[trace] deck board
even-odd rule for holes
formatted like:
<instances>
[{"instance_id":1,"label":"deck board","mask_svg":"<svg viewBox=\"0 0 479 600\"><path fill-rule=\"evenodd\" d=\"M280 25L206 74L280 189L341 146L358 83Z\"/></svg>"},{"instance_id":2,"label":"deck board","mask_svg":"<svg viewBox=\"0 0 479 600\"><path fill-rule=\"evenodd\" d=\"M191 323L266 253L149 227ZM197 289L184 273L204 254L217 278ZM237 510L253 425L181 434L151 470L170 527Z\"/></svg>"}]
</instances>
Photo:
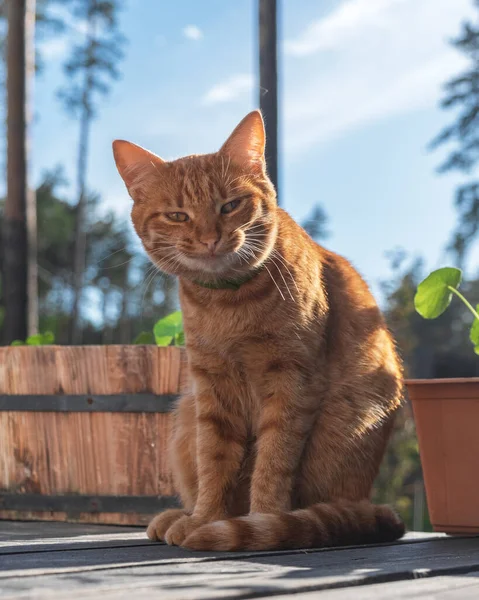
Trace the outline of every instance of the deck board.
<instances>
[{"instance_id":1,"label":"deck board","mask_svg":"<svg viewBox=\"0 0 479 600\"><path fill-rule=\"evenodd\" d=\"M209 598L231 598L240 599L276 596L298 600L310 600L319 590L323 600L357 600L369 598L435 598L449 600L479 598L479 537L451 537L436 535L409 536L400 543L364 547L256 553L199 553L152 543L145 539L144 530L136 528L91 526L50 523L18 523L0 522L0 598L31 598L60 600L68 589L68 598L111 599L159 597L163 600L205 600Z\"/></svg>"}]
</instances>

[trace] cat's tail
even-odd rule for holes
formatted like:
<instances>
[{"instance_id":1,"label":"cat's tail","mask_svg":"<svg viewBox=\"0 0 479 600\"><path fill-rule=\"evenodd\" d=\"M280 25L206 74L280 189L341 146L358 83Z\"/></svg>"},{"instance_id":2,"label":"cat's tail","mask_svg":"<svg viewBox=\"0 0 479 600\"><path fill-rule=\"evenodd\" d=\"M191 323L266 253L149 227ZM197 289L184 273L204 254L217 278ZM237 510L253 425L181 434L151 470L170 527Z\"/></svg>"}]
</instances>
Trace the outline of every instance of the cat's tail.
<instances>
[{"instance_id":1,"label":"cat's tail","mask_svg":"<svg viewBox=\"0 0 479 600\"><path fill-rule=\"evenodd\" d=\"M242 550L268 550L314 548L362 544L370 544L395 541L403 536L405 529L403 522L391 507L374 505L367 501L351 502L342 500L334 503L319 503L307 508L279 514L268 514L258 513L214 522L201 526L190 534L182 545L190 549L203 550L237 551Z\"/></svg>"}]
</instances>

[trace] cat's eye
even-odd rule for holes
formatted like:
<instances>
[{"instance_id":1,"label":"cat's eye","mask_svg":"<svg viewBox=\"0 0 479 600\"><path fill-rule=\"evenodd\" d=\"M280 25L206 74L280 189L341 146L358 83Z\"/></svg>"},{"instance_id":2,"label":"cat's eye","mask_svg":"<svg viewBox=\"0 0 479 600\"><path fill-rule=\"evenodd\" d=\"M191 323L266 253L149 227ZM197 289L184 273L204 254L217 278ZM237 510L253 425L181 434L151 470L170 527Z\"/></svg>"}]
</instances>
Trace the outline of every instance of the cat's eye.
<instances>
[{"instance_id":1,"label":"cat's eye","mask_svg":"<svg viewBox=\"0 0 479 600\"><path fill-rule=\"evenodd\" d=\"M227 214L232 212L240 203L240 199L236 199L229 202L225 204L221 207L221 213L223 214Z\"/></svg>"},{"instance_id":2,"label":"cat's eye","mask_svg":"<svg viewBox=\"0 0 479 600\"><path fill-rule=\"evenodd\" d=\"M181 212L174 212L170 213L166 213L166 216L171 220L177 222L185 222L189 220L189 216L185 213Z\"/></svg>"}]
</instances>

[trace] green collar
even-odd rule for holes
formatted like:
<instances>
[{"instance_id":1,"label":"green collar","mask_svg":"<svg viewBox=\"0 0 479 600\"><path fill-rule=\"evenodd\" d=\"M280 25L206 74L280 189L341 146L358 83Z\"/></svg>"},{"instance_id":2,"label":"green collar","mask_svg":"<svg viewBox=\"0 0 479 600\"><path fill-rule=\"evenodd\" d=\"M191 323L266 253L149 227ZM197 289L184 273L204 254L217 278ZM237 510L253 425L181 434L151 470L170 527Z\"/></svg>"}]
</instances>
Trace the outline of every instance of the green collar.
<instances>
[{"instance_id":1,"label":"green collar","mask_svg":"<svg viewBox=\"0 0 479 600\"><path fill-rule=\"evenodd\" d=\"M228 289L233 290L237 290L244 284L250 281L263 269L263 264L261 266L252 271L241 278L235 279L219 279L214 282L206 282L198 280L192 280L195 284L205 288L223 290Z\"/></svg>"}]
</instances>

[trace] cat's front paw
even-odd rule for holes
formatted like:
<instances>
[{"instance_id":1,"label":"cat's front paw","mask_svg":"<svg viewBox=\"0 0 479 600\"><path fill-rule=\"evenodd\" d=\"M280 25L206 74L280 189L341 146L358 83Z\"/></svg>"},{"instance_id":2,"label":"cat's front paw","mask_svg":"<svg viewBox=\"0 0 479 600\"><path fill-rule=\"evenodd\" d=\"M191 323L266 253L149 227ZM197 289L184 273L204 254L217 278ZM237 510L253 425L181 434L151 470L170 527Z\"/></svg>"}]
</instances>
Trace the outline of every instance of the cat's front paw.
<instances>
[{"instance_id":1,"label":"cat's front paw","mask_svg":"<svg viewBox=\"0 0 479 600\"><path fill-rule=\"evenodd\" d=\"M172 509L171 510L167 510L155 516L149 524L147 530L147 535L150 540L155 541L161 541L165 540L165 534L172 525L187 514L183 509Z\"/></svg>"},{"instance_id":2,"label":"cat's front paw","mask_svg":"<svg viewBox=\"0 0 479 600\"><path fill-rule=\"evenodd\" d=\"M205 523L205 521L194 516L183 516L172 524L166 532L164 539L169 545L174 545L181 546L183 542L192 532Z\"/></svg>"}]
</instances>

